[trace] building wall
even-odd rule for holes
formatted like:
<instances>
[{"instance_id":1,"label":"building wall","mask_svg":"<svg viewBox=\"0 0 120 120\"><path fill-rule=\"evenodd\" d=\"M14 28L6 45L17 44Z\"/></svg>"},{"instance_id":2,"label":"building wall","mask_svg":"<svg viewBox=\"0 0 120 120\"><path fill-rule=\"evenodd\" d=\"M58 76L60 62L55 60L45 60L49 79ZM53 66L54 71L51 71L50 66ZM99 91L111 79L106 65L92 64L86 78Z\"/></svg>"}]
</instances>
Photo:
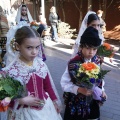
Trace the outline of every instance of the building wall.
<instances>
[{"instance_id":1,"label":"building wall","mask_svg":"<svg viewBox=\"0 0 120 120\"><path fill-rule=\"evenodd\" d=\"M106 14L105 19L106 25L106 29L109 30L113 29L114 27L120 24L120 9L118 8L120 5L120 0L113 0L111 5L109 1L110 0L108 0L107 5ZM93 0L93 9L96 13L99 8L99 4L97 0Z\"/></svg>"},{"instance_id":2,"label":"building wall","mask_svg":"<svg viewBox=\"0 0 120 120\"><path fill-rule=\"evenodd\" d=\"M113 29L114 27L120 24L120 9L118 9L119 5L120 5L120 1L118 0L114 0L111 5L110 2L107 2L107 6L105 19L106 25L106 29L109 30ZM63 5L63 6L65 13L65 19L66 17L65 22L66 22L70 24L72 28L76 28L78 31L79 27L79 19L80 15L79 11L78 11L73 3L74 2L65 2ZM49 4L47 3L45 7L45 13L48 24L49 24L48 18L49 14L50 7L54 4L50 3ZM99 8L99 2L97 0L93 0L92 5L92 10L96 12L97 12L97 11ZM83 5L82 9L83 17L84 19L84 17L87 12L87 0L83 0ZM63 16L62 11L59 5L57 3L57 10L60 17L63 22ZM77 4L79 8L80 5L80 1L79 0Z\"/></svg>"},{"instance_id":3,"label":"building wall","mask_svg":"<svg viewBox=\"0 0 120 120\"><path fill-rule=\"evenodd\" d=\"M113 0L112 4L109 7L110 2L107 3L107 7L108 7L106 11L107 15L106 13L105 21L107 26L106 25L107 30L109 30L113 29L116 25L120 24L120 10L118 8L119 4L120 6L120 1L118 0ZM66 17L65 22L66 22L70 24L72 28L77 28L75 29L79 30L79 20L80 14L78 10L76 8L74 4L75 3L68 1L70 2L64 2L63 6L65 13L65 19ZM46 2L45 5L45 14L48 25L50 25L49 22L49 15L51 6L53 6L53 3L51 2ZM98 8L99 10L99 5L98 0L93 0L92 5L93 3L92 8L92 10L96 12L97 12ZM83 17L84 19L84 17L87 12L87 0L83 0L83 8L82 6ZM62 21L63 21L63 16L61 8L59 4L57 4L57 11ZM33 5L29 3L27 5L30 11L33 17ZM78 4L77 2L78 7L80 7L80 0L78 0ZM38 16L40 15L37 15L37 22L38 20Z\"/></svg>"}]
</instances>

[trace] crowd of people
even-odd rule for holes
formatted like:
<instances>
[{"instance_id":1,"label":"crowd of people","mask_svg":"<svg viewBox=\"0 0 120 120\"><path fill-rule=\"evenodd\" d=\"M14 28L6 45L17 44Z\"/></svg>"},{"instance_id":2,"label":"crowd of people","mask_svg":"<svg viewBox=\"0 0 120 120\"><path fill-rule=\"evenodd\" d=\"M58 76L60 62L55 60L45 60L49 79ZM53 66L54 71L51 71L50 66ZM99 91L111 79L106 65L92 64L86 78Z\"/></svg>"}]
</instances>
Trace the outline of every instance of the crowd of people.
<instances>
[{"instance_id":1,"label":"crowd of people","mask_svg":"<svg viewBox=\"0 0 120 120\"><path fill-rule=\"evenodd\" d=\"M16 19L17 26L11 27L7 34L6 53L5 57L6 67L1 70L4 71L11 77L18 81L24 86L26 86L27 94L21 98L13 100L12 101L9 106L8 113L8 119L11 120L54 120L94 120L100 120L100 106L103 102L93 97L88 103L86 100L88 96L92 96L95 91L82 86L78 86L74 79L76 79L73 73L76 72L76 68L75 64L82 63L87 63L92 62L100 67L102 63L101 62L101 58L96 55L98 49L104 41L103 31L102 33L100 29L107 25L105 23L102 19L101 16L92 11L88 11L81 24L78 36L73 47L73 53L65 71L61 78L60 84L64 92L65 97L64 98L66 102L65 107L64 117L62 118L60 114L62 105L60 98L58 94L52 78L47 66L44 62L47 59L44 53L44 49L40 39L43 30L46 30L48 26L47 27L46 19L40 16L40 23L37 30L31 27L30 24L33 20L31 15L26 5L23 4L19 7ZM58 40L57 29L58 19L58 15L54 6L50 10L49 20L51 25L52 31L52 38L56 43ZM95 90L99 90L101 94L99 95L106 100L107 98L104 87L105 83L103 79L100 84L97 85ZM98 13L102 14L104 12L99 10Z\"/></svg>"}]
</instances>

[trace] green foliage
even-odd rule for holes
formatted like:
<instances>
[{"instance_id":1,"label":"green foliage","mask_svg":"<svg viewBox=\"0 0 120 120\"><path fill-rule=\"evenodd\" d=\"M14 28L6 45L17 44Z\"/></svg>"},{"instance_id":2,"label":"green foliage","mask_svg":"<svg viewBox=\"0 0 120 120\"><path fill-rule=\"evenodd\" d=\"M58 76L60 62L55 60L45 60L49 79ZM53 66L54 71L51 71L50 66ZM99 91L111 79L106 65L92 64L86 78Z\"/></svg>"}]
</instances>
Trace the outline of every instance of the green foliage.
<instances>
[{"instance_id":1,"label":"green foliage","mask_svg":"<svg viewBox=\"0 0 120 120\"><path fill-rule=\"evenodd\" d=\"M105 75L112 70L102 70L101 68L101 71L98 76L100 80L101 79L104 79Z\"/></svg>"},{"instance_id":2,"label":"green foliage","mask_svg":"<svg viewBox=\"0 0 120 120\"><path fill-rule=\"evenodd\" d=\"M105 46L100 46L97 51L97 55L105 57L110 57L111 56L113 51L111 50L106 50Z\"/></svg>"},{"instance_id":3,"label":"green foliage","mask_svg":"<svg viewBox=\"0 0 120 120\"><path fill-rule=\"evenodd\" d=\"M74 63L74 67L75 66L74 70L71 70L70 73L71 74L73 78L73 82L77 85L81 87L85 87L90 89L94 86L92 85L97 85L101 83L107 73L111 71L109 70L102 70L102 68L100 67L96 67L94 70L94 72L90 70L86 70L84 71L81 63Z\"/></svg>"},{"instance_id":4,"label":"green foliage","mask_svg":"<svg viewBox=\"0 0 120 120\"><path fill-rule=\"evenodd\" d=\"M13 99L17 97L21 97L21 95L23 91L23 87L19 81L15 80L8 76L4 77L2 76L0 79L0 100L4 99L6 97L11 97L9 98Z\"/></svg>"}]
</instances>

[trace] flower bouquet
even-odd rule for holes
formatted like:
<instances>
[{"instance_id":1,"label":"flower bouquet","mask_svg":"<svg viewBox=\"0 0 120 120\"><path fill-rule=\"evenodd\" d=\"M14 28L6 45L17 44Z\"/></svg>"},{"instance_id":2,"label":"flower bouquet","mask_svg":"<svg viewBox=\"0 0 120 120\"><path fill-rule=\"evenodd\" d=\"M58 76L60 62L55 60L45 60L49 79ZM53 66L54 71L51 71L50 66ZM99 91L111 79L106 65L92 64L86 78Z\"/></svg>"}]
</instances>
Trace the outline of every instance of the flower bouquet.
<instances>
[{"instance_id":1,"label":"flower bouquet","mask_svg":"<svg viewBox=\"0 0 120 120\"><path fill-rule=\"evenodd\" d=\"M37 30L39 28L39 24L35 21L32 21L30 24L31 27Z\"/></svg>"},{"instance_id":2,"label":"flower bouquet","mask_svg":"<svg viewBox=\"0 0 120 120\"><path fill-rule=\"evenodd\" d=\"M106 43L102 43L104 44L100 46L97 51L97 55L101 56L102 57L109 57L109 58L113 57L115 53L117 50L116 51L114 46L113 48L110 44Z\"/></svg>"},{"instance_id":3,"label":"flower bouquet","mask_svg":"<svg viewBox=\"0 0 120 120\"><path fill-rule=\"evenodd\" d=\"M77 79L75 79L76 81L76 85L80 86L81 87L85 87L89 89L91 89L94 85L98 86L102 81L102 80L107 72L109 72L109 70L104 70L100 69L100 67L94 63L93 62L89 62L87 63L79 64L75 65L77 66L77 71L75 75L74 73L74 77Z\"/></svg>"},{"instance_id":4,"label":"flower bouquet","mask_svg":"<svg viewBox=\"0 0 120 120\"><path fill-rule=\"evenodd\" d=\"M88 103L94 98L96 100L100 100L101 102L102 89L97 86L103 87L101 85L102 81L105 76L110 70L102 70L99 66L92 62L87 62L89 63L82 63L84 64L77 63L75 64L76 70L77 71L71 71L71 73L75 79L74 80L73 82L78 86L80 87L84 87L88 89L91 89L93 91L93 95L91 96L86 96L86 102Z\"/></svg>"},{"instance_id":5,"label":"flower bouquet","mask_svg":"<svg viewBox=\"0 0 120 120\"><path fill-rule=\"evenodd\" d=\"M70 93L64 92L64 96L63 94L64 100L65 105L66 103L69 104L69 109L70 107L71 114L73 114L77 113L78 115L82 115L83 117L88 114L90 113L90 106L92 99L93 99L101 101L102 89L97 86L100 86L104 77L107 73L108 72L110 71L108 70L102 70L98 65L93 62L89 62L87 63L71 63L70 68L71 66L70 74L72 79L71 79L73 83L79 87L81 87L85 88L90 89L94 92L95 90L95 95L91 94L93 95L88 95L86 96L80 93L77 94L77 95ZM99 97L100 99L97 98ZM95 98L96 96L96 99Z\"/></svg>"},{"instance_id":6,"label":"flower bouquet","mask_svg":"<svg viewBox=\"0 0 120 120\"><path fill-rule=\"evenodd\" d=\"M23 91L23 87L19 81L15 80L7 75L5 72L0 72L0 112L3 112L7 110L9 106L9 104L11 101L12 100L16 98L20 98Z\"/></svg>"}]
</instances>

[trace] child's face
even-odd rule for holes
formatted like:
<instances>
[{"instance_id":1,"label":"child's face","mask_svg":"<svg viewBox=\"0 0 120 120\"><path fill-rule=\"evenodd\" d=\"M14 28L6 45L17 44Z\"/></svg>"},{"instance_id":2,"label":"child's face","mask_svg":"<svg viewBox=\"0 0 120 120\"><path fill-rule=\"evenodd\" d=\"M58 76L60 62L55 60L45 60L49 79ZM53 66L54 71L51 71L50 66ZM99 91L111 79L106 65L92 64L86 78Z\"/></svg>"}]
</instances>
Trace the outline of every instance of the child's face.
<instances>
[{"instance_id":1,"label":"child's face","mask_svg":"<svg viewBox=\"0 0 120 120\"><path fill-rule=\"evenodd\" d=\"M100 21L98 20L93 20L88 26L88 27L91 26L98 30L100 29Z\"/></svg>"},{"instance_id":2,"label":"child's face","mask_svg":"<svg viewBox=\"0 0 120 120\"><path fill-rule=\"evenodd\" d=\"M40 47L40 41L38 37L36 38L26 38L21 45L17 44L17 48L20 52L20 58L21 58L27 62L30 62L34 60L34 59L38 54Z\"/></svg>"},{"instance_id":3,"label":"child's face","mask_svg":"<svg viewBox=\"0 0 120 120\"><path fill-rule=\"evenodd\" d=\"M26 16L27 14L27 8L26 7L22 7L21 14L21 15Z\"/></svg>"},{"instance_id":4,"label":"child's face","mask_svg":"<svg viewBox=\"0 0 120 120\"><path fill-rule=\"evenodd\" d=\"M85 59L90 59L94 57L97 51L97 48L94 48L86 46L87 47L84 47L80 50L82 50L82 53Z\"/></svg>"}]
</instances>

